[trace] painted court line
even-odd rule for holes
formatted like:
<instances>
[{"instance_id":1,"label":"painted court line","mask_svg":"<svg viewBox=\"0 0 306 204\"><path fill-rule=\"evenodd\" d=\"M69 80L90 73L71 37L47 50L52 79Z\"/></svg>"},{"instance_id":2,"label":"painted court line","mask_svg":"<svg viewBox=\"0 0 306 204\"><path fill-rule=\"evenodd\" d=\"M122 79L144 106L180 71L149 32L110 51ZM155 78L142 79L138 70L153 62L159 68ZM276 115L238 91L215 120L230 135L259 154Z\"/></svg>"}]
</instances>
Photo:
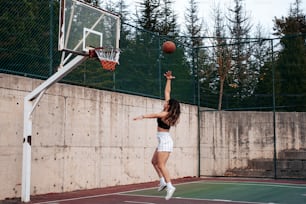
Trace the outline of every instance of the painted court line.
<instances>
[{"instance_id":1,"label":"painted court line","mask_svg":"<svg viewBox=\"0 0 306 204\"><path fill-rule=\"evenodd\" d=\"M229 200L215 199L209 199L193 198L188 198L176 197L172 197L172 199L177 200L182 200L189 201L187 200L194 201L206 201L223 202L232 202L244 204L276 204L278 203L274 203L268 202L269 203L262 202L258 202L242 201ZM162 196L152 196L144 195L146 196L139 194L122 194L126 196L137 197L145 197L158 198L162 198Z\"/></svg>"},{"instance_id":2,"label":"painted court line","mask_svg":"<svg viewBox=\"0 0 306 204\"><path fill-rule=\"evenodd\" d=\"M258 202L242 201L231 200L215 199L208 199L192 198L185 198L177 197L173 197L173 199L183 200L187 200L202 201L206 201L210 202L208 201L221 202L226 202L224 203L231 202L245 204L278 204L276 203L270 203Z\"/></svg>"},{"instance_id":3,"label":"painted court line","mask_svg":"<svg viewBox=\"0 0 306 204\"><path fill-rule=\"evenodd\" d=\"M56 204L57 202L61 202L72 201L84 199L96 198L103 197L107 196L116 195L116 193L112 193L108 194L102 194L90 196L83 196L72 198L65 199L53 200L41 202L32 203L35 204Z\"/></svg>"},{"instance_id":4,"label":"painted court line","mask_svg":"<svg viewBox=\"0 0 306 204\"><path fill-rule=\"evenodd\" d=\"M198 183L199 184L203 183L208 184L235 184L243 186L244 185L250 185L269 187L276 187L287 188L306 189L306 184L301 184L285 183L287 184L282 183L278 183L264 182L245 181L239 182L241 181L215 181L211 182L211 181L202 180L200 181L195 181L182 183L176 184L174 185L181 185L196 184ZM136 191L138 191L137 189Z\"/></svg>"},{"instance_id":5,"label":"painted court line","mask_svg":"<svg viewBox=\"0 0 306 204\"><path fill-rule=\"evenodd\" d=\"M125 203L129 203L142 204L157 204L155 203L147 202L143 202L131 201L124 201Z\"/></svg>"},{"instance_id":6,"label":"painted court line","mask_svg":"<svg viewBox=\"0 0 306 204\"><path fill-rule=\"evenodd\" d=\"M153 187L149 188L145 188L136 190L126 191L119 192L113 193L103 194L88 196L83 196L71 198L64 199L52 200L48 201L38 202L32 203L35 204L57 204L57 202L75 201L78 200L86 199L97 198L101 197L117 195L130 196L130 195L124 193L135 192L144 190L148 190L153 189L155 188ZM147 197L159 197L157 196L150 196L140 195L138 196Z\"/></svg>"},{"instance_id":7,"label":"painted court line","mask_svg":"<svg viewBox=\"0 0 306 204\"><path fill-rule=\"evenodd\" d=\"M230 185L233 184L243 186L256 186L271 187L288 188L302 189L306 189L306 184L305 186L301 186L296 184L271 184L256 182L255 183L251 182L247 183L235 182L203 182L206 184L222 184L226 184Z\"/></svg>"}]
</instances>

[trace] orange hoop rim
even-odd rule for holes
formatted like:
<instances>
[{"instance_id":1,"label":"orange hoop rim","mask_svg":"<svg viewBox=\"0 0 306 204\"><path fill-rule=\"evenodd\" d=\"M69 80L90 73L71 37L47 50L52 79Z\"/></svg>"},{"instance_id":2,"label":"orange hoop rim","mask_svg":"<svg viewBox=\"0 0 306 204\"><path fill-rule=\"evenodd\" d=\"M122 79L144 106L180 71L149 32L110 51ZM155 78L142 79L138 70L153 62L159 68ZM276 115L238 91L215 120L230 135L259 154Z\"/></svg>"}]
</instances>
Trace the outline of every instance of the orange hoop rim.
<instances>
[{"instance_id":1,"label":"orange hoop rim","mask_svg":"<svg viewBox=\"0 0 306 204\"><path fill-rule=\"evenodd\" d=\"M116 64L119 64L118 60L119 60L120 49L116 48L98 47L89 51L89 56L97 58L100 62L101 65L103 69L111 71L114 71L116 67Z\"/></svg>"},{"instance_id":2,"label":"orange hoop rim","mask_svg":"<svg viewBox=\"0 0 306 204\"><path fill-rule=\"evenodd\" d=\"M117 62L113 61L105 60L100 60L101 65L103 69L111 71L114 71L116 67Z\"/></svg>"}]
</instances>

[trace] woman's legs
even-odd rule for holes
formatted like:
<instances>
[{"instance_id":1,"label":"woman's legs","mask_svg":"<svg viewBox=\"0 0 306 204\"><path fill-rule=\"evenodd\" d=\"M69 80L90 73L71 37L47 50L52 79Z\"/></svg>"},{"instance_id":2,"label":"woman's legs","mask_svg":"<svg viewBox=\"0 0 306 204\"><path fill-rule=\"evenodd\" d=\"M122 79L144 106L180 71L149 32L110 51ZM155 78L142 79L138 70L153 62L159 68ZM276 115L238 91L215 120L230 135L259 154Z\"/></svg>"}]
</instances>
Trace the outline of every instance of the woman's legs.
<instances>
[{"instance_id":1,"label":"woman's legs","mask_svg":"<svg viewBox=\"0 0 306 204\"><path fill-rule=\"evenodd\" d=\"M166 183L170 182L171 181L170 179L170 175L168 169L166 168L166 164L170 155L170 152L157 152L157 165L162 174L165 179Z\"/></svg>"},{"instance_id":2,"label":"woman's legs","mask_svg":"<svg viewBox=\"0 0 306 204\"><path fill-rule=\"evenodd\" d=\"M155 151L152 158L152 163L157 173L160 178L160 185L158 189L158 191L160 191L167 187L167 194L165 198L167 200L169 200L172 196L176 189L175 188L172 184L171 181L169 172L167 168L166 169L166 164L173 149L173 142L171 137L169 133L158 133L157 136L159 140L158 148Z\"/></svg>"},{"instance_id":3,"label":"woman's legs","mask_svg":"<svg viewBox=\"0 0 306 204\"><path fill-rule=\"evenodd\" d=\"M153 166L157 173L160 179L160 181L159 186L157 190L160 191L164 190L166 187L166 182L164 178L163 174L159 168L158 165L158 153L156 149L153 155L152 160L152 162L151 160Z\"/></svg>"},{"instance_id":4,"label":"woman's legs","mask_svg":"<svg viewBox=\"0 0 306 204\"><path fill-rule=\"evenodd\" d=\"M166 163L170 155L170 152L158 152L156 149L155 151L152 158L152 163L159 177L164 177L164 178L167 183L171 181L169 172L167 168L166 167Z\"/></svg>"},{"instance_id":5,"label":"woman's legs","mask_svg":"<svg viewBox=\"0 0 306 204\"><path fill-rule=\"evenodd\" d=\"M157 149L156 149L153 155L151 162L159 177L160 178L164 177L163 176L162 172L159 170L158 165L158 158L157 153L158 155Z\"/></svg>"},{"instance_id":6,"label":"woman's legs","mask_svg":"<svg viewBox=\"0 0 306 204\"><path fill-rule=\"evenodd\" d=\"M152 163L157 173L161 179L163 178L165 179L165 183L161 184L163 183L161 181L158 191L160 191L167 187L167 194L165 198L167 200L169 200L172 196L176 189L175 188L172 184L171 181L169 172L167 168L166 167L166 163L170 155L170 152L162 152L164 151L159 152L156 150L153 155L152 159Z\"/></svg>"}]
</instances>

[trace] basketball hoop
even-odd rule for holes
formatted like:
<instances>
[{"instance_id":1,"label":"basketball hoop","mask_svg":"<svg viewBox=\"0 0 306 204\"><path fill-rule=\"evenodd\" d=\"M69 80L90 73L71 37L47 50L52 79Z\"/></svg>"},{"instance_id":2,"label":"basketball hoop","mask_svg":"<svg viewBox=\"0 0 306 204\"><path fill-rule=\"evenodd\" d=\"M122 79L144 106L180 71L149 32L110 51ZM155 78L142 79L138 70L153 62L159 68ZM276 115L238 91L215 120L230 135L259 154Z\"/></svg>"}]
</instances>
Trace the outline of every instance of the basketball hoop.
<instances>
[{"instance_id":1,"label":"basketball hoop","mask_svg":"<svg viewBox=\"0 0 306 204\"><path fill-rule=\"evenodd\" d=\"M117 63L118 64L119 64L119 60L120 50L115 48L106 48L100 47L89 51L89 56L92 57L97 57L99 60L103 69L111 71L114 71Z\"/></svg>"}]
</instances>

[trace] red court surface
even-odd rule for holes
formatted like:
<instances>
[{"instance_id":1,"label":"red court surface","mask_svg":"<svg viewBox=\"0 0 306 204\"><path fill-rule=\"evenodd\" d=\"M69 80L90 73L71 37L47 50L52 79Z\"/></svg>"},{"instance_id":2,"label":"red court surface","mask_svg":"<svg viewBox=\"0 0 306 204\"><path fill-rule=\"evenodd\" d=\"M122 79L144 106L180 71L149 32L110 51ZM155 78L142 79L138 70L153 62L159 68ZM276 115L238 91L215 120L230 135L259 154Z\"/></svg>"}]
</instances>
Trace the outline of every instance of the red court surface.
<instances>
[{"instance_id":1,"label":"red court surface","mask_svg":"<svg viewBox=\"0 0 306 204\"><path fill-rule=\"evenodd\" d=\"M50 194L35 196L31 197L31 204L94 204L126 204L130 203L139 204L155 204L164 203L171 204L176 203L185 204L183 203L197 204L204 203L202 199L201 200L191 199L181 199L173 198L167 201L162 197L130 195L124 195L120 193L125 192L136 190L157 187L158 182L150 182L148 183L135 184L129 185L119 186L88 190L77 191L66 193L58 193ZM202 180L199 178L184 178L180 179L173 180L174 185L180 183L190 182ZM224 203L222 202L211 202L207 201L206 204L215 203L213 204ZM164 191L161 195L162 196L166 195Z\"/></svg>"},{"instance_id":2,"label":"red court surface","mask_svg":"<svg viewBox=\"0 0 306 204\"><path fill-rule=\"evenodd\" d=\"M152 195L136 195L128 194L126 193L140 190L153 188L154 190L157 186L158 182L151 182L147 183L129 185L110 187L98 189L85 190L63 193L51 193L43 195L31 196L31 200L30 204L105 204L161 204L165 203L170 204L236 204L266 204L270 202L250 202L246 201L244 202L238 201L211 199L189 198L176 197L176 195L168 201L164 199L166 192L162 192ZM306 189L306 180L280 180L268 179L222 178L183 178L181 179L172 180L174 185L178 185L187 183L198 182L224 181L229 182L233 181L236 182L244 182L269 183L278 185L285 184L301 185L301 187ZM6 203L10 204L15 203L21 203L20 200L13 199L15 200L2 201L1 204ZM305 201L306 199L306 191L305 193Z\"/></svg>"}]
</instances>

